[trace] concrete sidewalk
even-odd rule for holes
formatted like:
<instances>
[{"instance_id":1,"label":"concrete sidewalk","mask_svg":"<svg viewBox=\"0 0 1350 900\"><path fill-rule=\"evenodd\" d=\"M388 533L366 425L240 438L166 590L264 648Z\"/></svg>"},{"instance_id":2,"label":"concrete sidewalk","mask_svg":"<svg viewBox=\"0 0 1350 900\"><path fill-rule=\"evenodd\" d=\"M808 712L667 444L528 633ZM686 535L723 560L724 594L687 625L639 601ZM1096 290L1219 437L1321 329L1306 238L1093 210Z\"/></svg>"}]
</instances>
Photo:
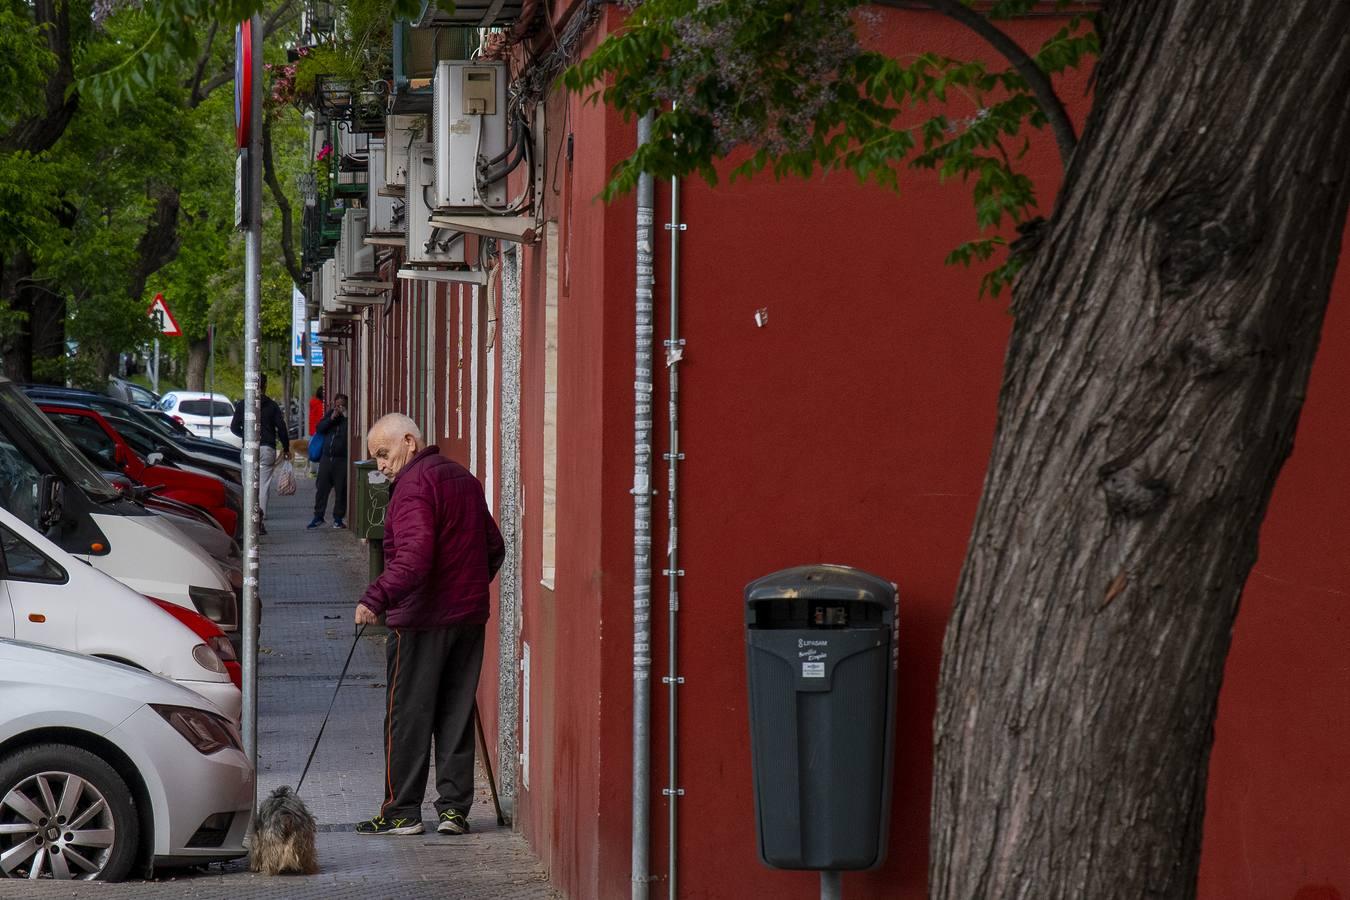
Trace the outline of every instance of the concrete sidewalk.
<instances>
[{"instance_id":1,"label":"concrete sidewalk","mask_svg":"<svg viewBox=\"0 0 1350 900\"><path fill-rule=\"evenodd\" d=\"M430 792L425 809L427 834L413 837L363 837L352 834L352 825L377 813L383 794L384 636L362 638L305 784L302 796L319 821L320 875L271 879L247 873L246 860L124 885L63 882L0 882L0 898L90 897L287 898L443 898L556 898L543 870L519 836L497 824L480 759L479 786L470 818L472 834L454 837L435 834ZM353 639L352 610L368 578L364 548L347 533L330 527L308 531L314 481L301 477L296 497L269 499L268 533L261 542L263 608L259 662L259 796L298 779Z\"/></svg>"}]
</instances>

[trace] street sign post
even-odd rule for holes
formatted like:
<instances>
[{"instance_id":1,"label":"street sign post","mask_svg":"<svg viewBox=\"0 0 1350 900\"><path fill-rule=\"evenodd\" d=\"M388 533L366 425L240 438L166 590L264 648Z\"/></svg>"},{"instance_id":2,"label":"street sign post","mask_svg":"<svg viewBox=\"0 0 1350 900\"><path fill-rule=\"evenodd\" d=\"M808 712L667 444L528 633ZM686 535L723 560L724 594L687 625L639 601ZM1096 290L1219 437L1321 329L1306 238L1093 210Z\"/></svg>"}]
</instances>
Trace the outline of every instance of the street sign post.
<instances>
[{"instance_id":1,"label":"street sign post","mask_svg":"<svg viewBox=\"0 0 1350 900\"><path fill-rule=\"evenodd\" d=\"M260 407L259 360L261 271L261 229L260 200L262 180L260 148L262 63L262 19L256 14L241 24L236 34L236 146L248 152L241 167L243 201L241 215L244 232L244 390L243 499L245 522L243 538L244 572L241 619L242 647L242 735L246 757L257 767L257 664L260 609L258 603L258 571L259 411Z\"/></svg>"},{"instance_id":2,"label":"street sign post","mask_svg":"<svg viewBox=\"0 0 1350 900\"><path fill-rule=\"evenodd\" d=\"M152 389L155 393L159 393L160 358L159 335L172 336L181 336L182 332L165 301L162 293L157 293L146 314L153 320L157 334L154 340L152 381Z\"/></svg>"}]
</instances>

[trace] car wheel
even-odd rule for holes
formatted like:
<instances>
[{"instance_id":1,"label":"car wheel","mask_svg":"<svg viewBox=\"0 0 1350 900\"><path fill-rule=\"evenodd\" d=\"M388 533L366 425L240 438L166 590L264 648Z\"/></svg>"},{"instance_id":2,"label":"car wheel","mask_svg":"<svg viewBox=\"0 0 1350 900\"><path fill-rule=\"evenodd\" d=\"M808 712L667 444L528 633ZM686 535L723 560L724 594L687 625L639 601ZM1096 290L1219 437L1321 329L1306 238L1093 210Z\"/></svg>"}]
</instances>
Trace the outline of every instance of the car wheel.
<instances>
[{"instance_id":1,"label":"car wheel","mask_svg":"<svg viewBox=\"0 0 1350 900\"><path fill-rule=\"evenodd\" d=\"M15 878L43 878L117 881L125 877L133 863L140 834L134 799L126 783L111 766L90 752L77 747L58 744L45 744L23 749L0 763L0 876Z\"/></svg>"}]
</instances>

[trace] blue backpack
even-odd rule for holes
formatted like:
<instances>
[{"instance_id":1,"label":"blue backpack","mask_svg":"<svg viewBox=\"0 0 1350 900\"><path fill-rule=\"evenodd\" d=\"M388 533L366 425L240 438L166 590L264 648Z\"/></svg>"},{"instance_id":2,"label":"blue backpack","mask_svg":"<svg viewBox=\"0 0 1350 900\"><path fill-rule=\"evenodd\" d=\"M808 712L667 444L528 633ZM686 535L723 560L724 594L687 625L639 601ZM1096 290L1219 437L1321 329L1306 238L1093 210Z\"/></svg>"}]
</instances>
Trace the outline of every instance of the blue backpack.
<instances>
[{"instance_id":1,"label":"blue backpack","mask_svg":"<svg viewBox=\"0 0 1350 900\"><path fill-rule=\"evenodd\" d=\"M321 461L325 440L325 434L317 432L310 437L308 447L308 458L310 462L316 463Z\"/></svg>"}]
</instances>

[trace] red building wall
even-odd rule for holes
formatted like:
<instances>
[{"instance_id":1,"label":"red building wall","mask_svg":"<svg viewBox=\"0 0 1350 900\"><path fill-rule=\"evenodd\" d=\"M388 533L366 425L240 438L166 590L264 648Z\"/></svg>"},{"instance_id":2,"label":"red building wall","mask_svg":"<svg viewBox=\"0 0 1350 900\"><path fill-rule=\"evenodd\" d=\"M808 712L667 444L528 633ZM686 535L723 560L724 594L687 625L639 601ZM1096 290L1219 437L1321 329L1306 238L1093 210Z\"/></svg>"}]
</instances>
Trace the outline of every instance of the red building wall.
<instances>
[{"instance_id":1,"label":"red building wall","mask_svg":"<svg viewBox=\"0 0 1350 900\"><path fill-rule=\"evenodd\" d=\"M767 177L714 190L690 180L682 201L681 330L688 343L681 370L680 611L679 865L681 898L815 897L819 886L810 874L771 871L757 862L751 792L741 591L747 580L783 567L816 561L853 564L899 583L901 608L895 780L888 862L877 872L845 875L845 892L852 897L919 898L925 896L933 712L941 640L984 477L1010 320L1006 301L977 298L978 274L942 265L947 251L975 234L967 188L916 173L898 197L842 174L777 184ZM545 212L556 225L556 272L549 273L547 241L522 246L521 436L523 636L530 655L529 754L519 781L517 823L559 887L574 898L628 897L631 816L632 530L634 205L631 196L606 207L596 199L614 164L633 150L634 124L609 111L557 92L549 99ZM1222 697L1210 783L1200 895L1205 898L1324 900L1349 895L1350 776L1343 765L1350 702L1347 525L1350 486L1333 474L1348 435L1338 406L1350 369L1349 280L1338 282L1295 451L1282 477L1263 531L1261 556L1244 598ZM665 579L665 379L657 372L653 573L652 868L654 896L665 893ZM541 583L545 453L545 320L550 278L558 303L556 575L551 587ZM396 374L418 329L405 292L392 314L373 318L375 415L416 400ZM934 15L894 10L873 35L890 52L985 53L980 43ZM457 387L457 340L472 337L458 310L462 286L450 286L438 306L435 375L439 391ZM666 320L668 188L658 189L657 360ZM1048 207L1061 166L1047 140L1036 140L1030 162ZM489 734L497 734L496 641L491 638L479 696ZM1034 19L1011 29L1029 46L1059 27L1054 19ZM470 447L437 412L442 448L463 461ZM484 363L468 378L464 402L484 408ZM1079 118L1087 111L1083 83L1063 86Z\"/></svg>"}]
</instances>

